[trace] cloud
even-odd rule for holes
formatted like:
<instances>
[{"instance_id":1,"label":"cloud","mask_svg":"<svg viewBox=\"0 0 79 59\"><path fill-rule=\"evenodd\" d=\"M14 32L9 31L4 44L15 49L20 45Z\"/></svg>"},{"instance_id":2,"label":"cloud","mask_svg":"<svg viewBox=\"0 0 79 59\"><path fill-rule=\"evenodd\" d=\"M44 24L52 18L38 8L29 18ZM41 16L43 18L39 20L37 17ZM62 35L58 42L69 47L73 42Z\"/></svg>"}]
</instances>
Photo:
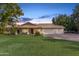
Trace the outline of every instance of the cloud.
<instances>
[{"instance_id":1,"label":"cloud","mask_svg":"<svg viewBox=\"0 0 79 59\"><path fill-rule=\"evenodd\" d=\"M53 14L49 15L44 15L38 18L39 19L45 18L54 17L58 15L59 14Z\"/></svg>"},{"instance_id":2,"label":"cloud","mask_svg":"<svg viewBox=\"0 0 79 59\"><path fill-rule=\"evenodd\" d=\"M41 18L47 18L51 16L49 15L45 15L40 17L39 16L39 20Z\"/></svg>"},{"instance_id":3,"label":"cloud","mask_svg":"<svg viewBox=\"0 0 79 59\"><path fill-rule=\"evenodd\" d=\"M22 17L21 19L20 17L20 22L24 22L32 20L32 18L26 18Z\"/></svg>"},{"instance_id":4,"label":"cloud","mask_svg":"<svg viewBox=\"0 0 79 59\"><path fill-rule=\"evenodd\" d=\"M50 23L52 18L57 16L59 14L53 14L49 15L45 15L37 18L29 18L21 17L19 21L19 23L24 23L28 22L39 23Z\"/></svg>"}]
</instances>

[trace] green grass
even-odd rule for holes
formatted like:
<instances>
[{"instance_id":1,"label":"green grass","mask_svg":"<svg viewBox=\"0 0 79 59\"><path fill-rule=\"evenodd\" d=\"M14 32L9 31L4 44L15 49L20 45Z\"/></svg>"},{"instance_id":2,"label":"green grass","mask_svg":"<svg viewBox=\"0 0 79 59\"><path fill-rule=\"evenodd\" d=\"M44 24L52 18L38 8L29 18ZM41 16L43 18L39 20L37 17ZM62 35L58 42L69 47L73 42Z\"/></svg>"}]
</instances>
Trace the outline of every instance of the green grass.
<instances>
[{"instance_id":1,"label":"green grass","mask_svg":"<svg viewBox=\"0 0 79 59\"><path fill-rule=\"evenodd\" d=\"M26 35L19 35L15 36L11 35L0 35L0 55L5 55L20 56L49 56L47 55L52 56L61 56L65 55L66 56L71 55L69 56L75 55L79 55L79 42L75 42L62 40L50 39L42 36L38 36Z\"/></svg>"}]
</instances>

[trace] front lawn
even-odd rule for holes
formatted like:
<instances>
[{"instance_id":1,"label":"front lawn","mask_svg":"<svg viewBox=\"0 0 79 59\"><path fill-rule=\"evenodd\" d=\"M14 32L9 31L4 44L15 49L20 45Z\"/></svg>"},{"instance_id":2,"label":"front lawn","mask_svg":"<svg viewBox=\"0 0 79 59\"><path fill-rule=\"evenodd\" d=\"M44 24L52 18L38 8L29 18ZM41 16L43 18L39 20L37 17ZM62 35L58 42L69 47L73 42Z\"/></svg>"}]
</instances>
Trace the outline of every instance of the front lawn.
<instances>
[{"instance_id":1,"label":"front lawn","mask_svg":"<svg viewBox=\"0 0 79 59\"><path fill-rule=\"evenodd\" d=\"M20 56L20 55L23 56L29 56L27 55L32 56L32 55L35 56L49 56L47 55L54 56L55 55L56 56L61 55L59 56L67 55L65 56L70 55L79 55L79 42L74 42L62 40L50 39L42 36L38 36L26 35L19 35L15 36L11 35L0 35L0 55L8 55L17 56L15 55Z\"/></svg>"}]
</instances>

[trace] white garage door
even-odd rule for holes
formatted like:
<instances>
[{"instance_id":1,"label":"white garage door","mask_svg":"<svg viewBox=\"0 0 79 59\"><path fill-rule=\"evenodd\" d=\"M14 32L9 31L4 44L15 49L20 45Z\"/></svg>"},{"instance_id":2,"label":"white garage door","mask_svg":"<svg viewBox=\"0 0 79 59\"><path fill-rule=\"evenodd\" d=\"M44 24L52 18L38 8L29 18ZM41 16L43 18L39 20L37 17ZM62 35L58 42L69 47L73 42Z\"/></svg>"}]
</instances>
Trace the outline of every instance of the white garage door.
<instances>
[{"instance_id":1,"label":"white garage door","mask_svg":"<svg viewBox=\"0 0 79 59\"><path fill-rule=\"evenodd\" d=\"M43 29L43 34L62 34L63 33L63 29Z\"/></svg>"}]
</instances>

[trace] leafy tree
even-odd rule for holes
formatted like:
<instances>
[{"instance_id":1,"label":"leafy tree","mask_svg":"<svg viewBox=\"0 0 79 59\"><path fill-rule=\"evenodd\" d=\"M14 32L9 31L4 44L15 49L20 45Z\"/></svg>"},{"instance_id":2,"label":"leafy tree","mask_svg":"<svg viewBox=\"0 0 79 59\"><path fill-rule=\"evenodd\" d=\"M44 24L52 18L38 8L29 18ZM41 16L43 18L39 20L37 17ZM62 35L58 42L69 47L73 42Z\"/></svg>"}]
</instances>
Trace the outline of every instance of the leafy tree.
<instances>
[{"instance_id":1,"label":"leafy tree","mask_svg":"<svg viewBox=\"0 0 79 59\"><path fill-rule=\"evenodd\" d=\"M72 21L71 16L64 15L60 15L58 16L53 18L52 21L53 23L57 25L61 25L64 26L66 31L76 31L75 25L73 19Z\"/></svg>"},{"instance_id":2,"label":"leafy tree","mask_svg":"<svg viewBox=\"0 0 79 59\"><path fill-rule=\"evenodd\" d=\"M73 10L72 18L74 21L77 29L79 32L79 3Z\"/></svg>"},{"instance_id":3,"label":"leafy tree","mask_svg":"<svg viewBox=\"0 0 79 59\"><path fill-rule=\"evenodd\" d=\"M23 15L22 9L20 8L18 4L14 3L2 3L4 4L0 4L0 20L1 24L0 22L1 26L0 24L1 28L2 29L0 29L3 34L6 29L6 24L7 26L9 22L12 26L15 21L16 23L16 19L22 15Z\"/></svg>"}]
</instances>

